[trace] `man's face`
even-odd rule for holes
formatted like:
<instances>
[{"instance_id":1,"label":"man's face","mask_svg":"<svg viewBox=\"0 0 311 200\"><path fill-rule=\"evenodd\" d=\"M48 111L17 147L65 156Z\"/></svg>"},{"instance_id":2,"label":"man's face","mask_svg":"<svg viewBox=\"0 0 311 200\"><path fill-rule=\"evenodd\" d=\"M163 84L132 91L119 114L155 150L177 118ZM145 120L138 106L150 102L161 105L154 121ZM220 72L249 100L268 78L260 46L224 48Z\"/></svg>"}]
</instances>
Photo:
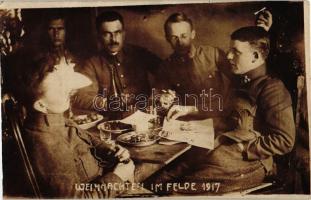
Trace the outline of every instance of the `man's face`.
<instances>
[{"instance_id":1,"label":"man's face","mask_svg":"<svg viewBox=\"0 0 311 200\"><path fill-rule=\"evenodd\" d=\"M227 58L229 61L231 65L231 71L235 74L244 74L258 66L255 66L256 58L255 54L256 50L248 43L250 42L244 42L237 40L232 40L231 39L229 52L227 54Z\"/></svg>"},{"instance_id":2,"label":"man's face","mask_svg":"<svg viewBox=\"0 0 311 200\"><path fill-rule=\"evenodd\" d=\"M59 47L64 45L65 41L65 23L63 19L54 19L56 20L51 20L48 27L48 32L49 38L51 42L54 47Z\"/></svg>"},{"instance_id":3,"label":"man's face","mask_svg":"<svg viewBox=\"0 0 311 200\"><path fill-rule=\"evenodd\" d=\"M117 53L122 49L124 41L125 35L122 24L119 20L114 20L116 21L107 22L103 22L100 27L99 32L99 36L100 40L102 43L104 50L113 55Z\"/></svg>"},{"instance_id":4,"label":"man's face","mask_svg":"<svg viewBox=\"0 0 311 200\"><path fill-rule=\"evenodd\" d=\"M42 83L41 88L43 92L43 94L40 100L46 105L47 111L49 113L62 113L69 109L70 105L70 95L72 90L65 87L64 81L56 79L52 74L53 73L49 73L46 77Z\"/></svg>"},{"instance_id":5,"label":"man's face","mask_svg":"<svg viewBox=\"0 0 311 200\"><path fill-rule=\"evenodd\" d=\"M173 23L168 24L168 29L166 35L167 40L171 45L175 52L179 53L180 54L185 54L189 53L191 47L192 41L195 37L195 32L196 31L192 30L191 25L187 22L181 21L183 22L179 22Z\"/></svg>"}]
</instances>

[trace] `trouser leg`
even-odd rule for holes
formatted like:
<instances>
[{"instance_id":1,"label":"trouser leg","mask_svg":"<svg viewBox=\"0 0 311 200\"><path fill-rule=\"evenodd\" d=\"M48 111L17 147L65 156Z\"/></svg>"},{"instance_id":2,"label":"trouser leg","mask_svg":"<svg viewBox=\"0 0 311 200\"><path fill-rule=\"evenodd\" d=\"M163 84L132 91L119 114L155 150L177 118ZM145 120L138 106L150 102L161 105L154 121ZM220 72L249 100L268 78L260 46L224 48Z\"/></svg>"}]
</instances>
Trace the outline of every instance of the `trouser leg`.
<instances>
[{"instance_id":1,"label":"trouser leg","mask_svg":"<svg viewBox=\"0 0 311 200\"><path fill-rule=\"evenodd\" d=\"M243 160L242 153L236 143L228 143L230 144L221 145L212 151L200 148L194 148L184 156L182 162L176 163L172 166L168 166L161 174L157 176L153 183L163 184L162 192L170 193L174 192L181 193L195 193L199 194L203 193L210 194L218 194L238 190L242 190L259 185L265 179L265 170L260 161L249 161ZM177 183L184 188L177 187L173 187L173 183ZM184 186L190 184L194 185L196 187L188 187L186 190Z\"/></svg>"}]
</instances>

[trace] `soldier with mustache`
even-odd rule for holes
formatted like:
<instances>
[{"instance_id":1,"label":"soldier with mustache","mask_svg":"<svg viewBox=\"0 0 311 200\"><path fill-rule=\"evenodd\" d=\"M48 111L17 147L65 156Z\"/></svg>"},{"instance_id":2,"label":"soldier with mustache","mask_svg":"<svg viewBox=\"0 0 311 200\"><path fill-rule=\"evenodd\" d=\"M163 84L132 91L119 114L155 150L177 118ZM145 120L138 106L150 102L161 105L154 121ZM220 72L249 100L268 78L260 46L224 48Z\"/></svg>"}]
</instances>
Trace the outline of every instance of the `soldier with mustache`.
<instances>
[{"instance_id":1,"label":"soldier with mustache","mask_svg":"<svg viewBox=\"0 0 311 200\"><path fill-rule=\"evenodd\" d=\"M78 70L86 75L93 81L92 85L79 91L74 105L78 108L101 111L107 111L107 95L112 85L123 94L139 96L138 95L148 96L151 90L148 78L148 74L152 73L160 62L159 58L144 48L125 43L125 37L124 22L122 16L118 13L114 11L106 11L98 16L96 19L96 26L98 35L98 39L102 48L98 53L85 62L86 64ZM135 98L126 102L130 105L135 104ZM100 94L102 98L99 98L98 94ZM112 78L115 82L112 84ZM112 69L114 73L112 75Z\"/></svg>"}]
</instances>

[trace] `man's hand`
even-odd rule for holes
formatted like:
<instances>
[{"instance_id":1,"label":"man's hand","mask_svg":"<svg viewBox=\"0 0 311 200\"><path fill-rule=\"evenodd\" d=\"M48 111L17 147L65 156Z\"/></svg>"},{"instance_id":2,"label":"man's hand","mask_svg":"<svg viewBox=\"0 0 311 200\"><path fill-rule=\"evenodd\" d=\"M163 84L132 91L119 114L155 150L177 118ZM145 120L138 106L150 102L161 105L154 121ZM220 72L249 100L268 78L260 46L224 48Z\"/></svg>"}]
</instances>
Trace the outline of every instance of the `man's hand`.
<instances>
[{"instance_id":1,"label":"man's hand","mask_svg":"<svg viewBox=\"0 0 311 200\"><path fill-rule=\"evenodd\" d=\"M179 117L191 114L194 114L199 111L198 110L195 106L185 106L176 105L172 106L167 115L167 119L169 120L170 119L177 119Z\"/></svg>"},{"instance_id":2,"label":"man's hand","mask_svg":"<svg viewBox=\"0 0 311 200\"><path fill-rule=\"evenodd\" d=\"M250 141L254 140L261 135L259 134L261 133L259 133L255 131L239 130L235 130L234 133L235 131L235 136L239 138L239 140L246 142L246 141Z\"/></svg>"},{"instance_id":3,"label":"man's hand","mask_svg":"<svg viewBox=\"0 0 311 200\"><path fill-rule=\"evenodd\" d=\"M273 21L271 12L267 10L263 10L265 11L261 11L256 17L256 21L255 22L256 26L259 26L263 28L267 31L269 31L272 25Z\"/></svg>"},{"instance_id":4,"label":"man's hand","mask_svg":"<svg viewBox=\"0 0 311 200\"><path fill-rule=\"evenodd\" d=\"M130 155L128 150L119 145L117 145L116 148L117 148L117 152L115 153L115 157L117 157L120 162L122 162L126 161L130 159Z\"/></svg>"},{"instance_id":5,"label":"man's hand","mask_svg":"<svg viewBox=\"0 0 311 200\"><path fill-rule=\"evenodd\" d=\"M176 97L176 92L172 90L168 89L169 90L162 90L162 92L160 98L160 106L165 109L168 110L174 102L174 101Z\"/></svg>"},{"instance_id":6,"label":"man's hand","mask_svg":"<svg viewBox=\"0 0 311 200\"><path fill-rule=\"evenodd\" d=\"M249 111L245 110L241 110L239 113L239 116L234 120L237 120L236 125L237 126L236 129L241 130L253 130L253 122L254 124L253 119L255 118L251 115Z\"/></svg>"},{"instance_id":7,"label":"man's hand","mask_svg":"<svg viewBox=\"0 0 311 200\"><path fill-rule=\"evenodd\" d=\"M129 160L131 161L127 163L120 163L114 168L113 173L120 177L123 181L128 181L133 182L134 180L134 174L135 166L133 162L133 161Z\"/></svg>"}]
</instances>

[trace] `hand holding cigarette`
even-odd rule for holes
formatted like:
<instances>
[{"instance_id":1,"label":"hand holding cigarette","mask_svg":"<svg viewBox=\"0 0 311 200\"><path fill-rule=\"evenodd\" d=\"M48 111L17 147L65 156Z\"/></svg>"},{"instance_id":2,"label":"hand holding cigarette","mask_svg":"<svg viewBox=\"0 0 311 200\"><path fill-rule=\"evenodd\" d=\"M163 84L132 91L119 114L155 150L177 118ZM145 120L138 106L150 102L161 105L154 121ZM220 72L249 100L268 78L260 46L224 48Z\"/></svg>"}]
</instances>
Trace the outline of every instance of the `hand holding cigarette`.
<instances>
[{"instance_id":1,"label":"hand holding cigarette","mask_svg":"<svg viewBox=\"0 0 311 200\"><path fill-rule=\"evenodd\" d=\"M263 28L267 31L269 31L272 25L273 21L272 15L270 11L265 7L263 7L263 8L255 12L254 13L255 17L256 15L256 20L255 22L256 26L259 26Z\"/></svg>"}]
</instances>

